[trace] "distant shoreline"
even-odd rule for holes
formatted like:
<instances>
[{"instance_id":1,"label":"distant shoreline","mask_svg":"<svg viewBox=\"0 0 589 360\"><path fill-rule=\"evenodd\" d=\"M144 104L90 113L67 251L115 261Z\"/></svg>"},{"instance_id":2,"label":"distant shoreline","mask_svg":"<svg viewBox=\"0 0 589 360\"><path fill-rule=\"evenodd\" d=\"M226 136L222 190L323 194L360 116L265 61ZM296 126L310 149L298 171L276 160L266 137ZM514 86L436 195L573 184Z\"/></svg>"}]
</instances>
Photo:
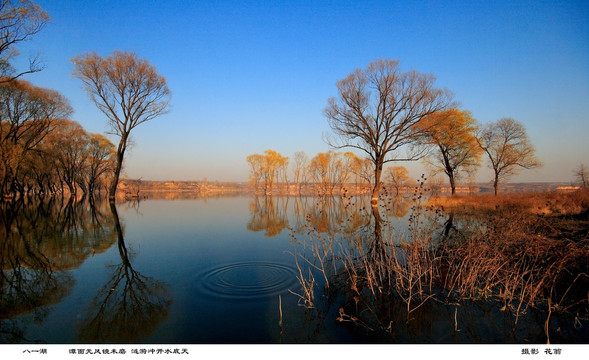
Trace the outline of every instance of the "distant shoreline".
<instances>
[{"instance_id":1,"label":"distant shoreline","mask_svg":"<svg viewBox=\"0 0 589 360\"><path fill-rule=\"evenodd\" d=\"M119 190L122 194L133 195L151 193L197 193L210 195L237 194L264 195L264 191L260 190L256 191L248 182L192 181L184 181L171 180L165 181L134 179L123 179L119 185ZM500 193L531 193L561 191L574 191L581 187L565 182L515 182L500 184ZM271 195L318 195L319 190L317 184L304 184L300 187L296 184L276 184L273 189ZM456 192L463 194L473 193L484 194L493 192L493 183L474 183L466 184L457 184ZM363 184L346 184L331 193L337 195L345 192L350 195L369 194L371 185ZM446 184L439 184L430 189L439 193L450 193L450 186ZM402 193L412 193L417 185L406 185L400 189Z\"/></svg>"}]
</instances>

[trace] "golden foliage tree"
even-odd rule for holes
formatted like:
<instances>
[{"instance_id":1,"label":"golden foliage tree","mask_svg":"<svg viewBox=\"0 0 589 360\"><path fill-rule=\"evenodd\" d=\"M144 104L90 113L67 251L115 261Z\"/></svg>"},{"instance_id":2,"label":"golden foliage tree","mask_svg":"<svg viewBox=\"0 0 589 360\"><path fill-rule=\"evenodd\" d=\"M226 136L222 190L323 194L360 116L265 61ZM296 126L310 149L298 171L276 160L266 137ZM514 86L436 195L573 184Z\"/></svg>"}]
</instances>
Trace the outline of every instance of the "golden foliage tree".
<instances>
[{"instance_id":1,"label":"golden foliage tree","mask_svg":"<svg viewBox=\"0 0 589 360\"><path fill-rule=\"evenodd\" d=\"M429 146L433 147L433 152L425 158L428 164L433 167L434 172L444 172L447 176L450 183L452 195L456 193L456 182L463 173L468 175L474 173L479 166L483 150L478 144L475 132L477 130L476 121L468 111L463 111L456 109L451 109L434 113L425 117L416 127L424 134L420 141Z\"/></svg>"},{"instance_id":2,"label":"golden foliage tree","mask_svg":"<svg viewBox=\"0 0 589 360\"><path fill-rule=\"evenodd\" d=\"M319 153L310 160L309 169L310 176L319 187L320 194L333 194L336 188L341 188L348 181L350 174L349 168L342 153L338 153L331 150L325 153Z\"/></svg>"},{"instance_id":3,"label":"golden foliage tree","mask_svg":"<svg viewBox=\"0 0 589 360\"><path fill-rule=\"evenodd\" d=\"M84 184L83 175L85 171L87 155L87 148L88 140L86 132L79 123L73 121L60 119L55 121L54 128L46 138L47 151L51 153L60 179L67 185L71 196L77 195L77 184Z\"/></svg>"},{"instance_id":4,"label":"golden foliage tree","mask_svg":"<svg viewBox=\"0 0 589 360\"><path fill-rule=\"evenodd\" d=\"M369 184L373 182L374 174L371 160L366 158L361 158L357 156L351 152L347 152L343 154L346 161L346 165L345 166L350 173L350 177L353 175L353 179L349 178L351 182L354 182L357 187L362 188L365 184Z\"/></svg>"},{"instance_id":5,"label":"golden foliage tree","mask_svg":"<svg viewBox=\"0 0 589 360\"><path fill-rule=\"evenodd\" d=\"M278 182L281 178L286 181L286 177L288 162L288 157L284 157L278 152L269 149L264 151L264 155L258 154L249 155L246 160L250 166L250 183L254 186L256 193L261 185L264 187L264 193L268 195L271 194L275 182Z\"/></svg>"},{"instance_id":6,"label":"golden foliage tree","mask_svg":"<svg viewBox=\"0 0 589 360\"><path fill-rule=\"evenodd\" d=\"M87 176L87 185L88 193L92 195L98 188L102 186L108 175L113 173L115 166L116 151L114 144L103 135L101 134L89 133L88 138Z\"/></svg>"},{"instance_id":7,"label":"golden foliage tree","mask_svg":"<svg viewBox=\"0 0 589 360\"><path fill-rule=\"evenodd\" d=\"M7 82L0 82L0 192L5 194L23 190L22 187L23 183L19 180L25 160L32 151L37 148L50 131L54 120L58 118L66 118L71 114L72 110L67 99L54 90L37 87L25 81L19 80L14 80Z\"/></svg>"},{"instance_id":8,"label":"golden foliage tree","mask_svg":"<svg viewBox=\"0 0 589 360\"><path fill-rule=\"evenodd\" d=\"M417 139L417 134L412 130L425 116L447 108L451 102L450 91L434 88L435 76L414 71L402 72L398 60L382 59L370 63L366 69L358 69L336 83L339 94L338 98L333 97L329 99L325 114L331 127L340 141L329 141L331 146L338 148L347 147L355 148L365 152L373 163L374 173L374 185L372 193L372 205L376 206L381 185L381 177L384 164L391 161L402 160L415 160L419 158L418 154L409 154L405 157L399 157L397 153L402 146L414 143Z\"/></svg>"},{"instance_id":9,"label":"golden foliage tree","mask_svg":"<svg viewBox=\"0 0 589 360\"><path fill-rule=\"evenodd\" d=\"M397 195L399 194L401 188L408 182L409 178L409 172L405 167L401 166L388 167L386 171L388 180L389 180L392 186L395 190Z\"/></svg>"},{"instance_id":10,"label":"golden foliage tree","mask_svg":"<svg viewBox=\"0 0 589 360\"><path fill-rule=\"evenodd\" d=\"M41 197L48 193L55 193L65 185L71 197L76 195L80 189L85 194L92 196L106 180L108 173L112 172L115 155L114 146L105 136L98 134L90 134L85 131L80 124L74 121L65 119L55 119L52 124L51 130L27 160L25 167L32 182L28 182L27 187L34 190Z\"/></svg>"},{"instance_id":11,"label":"golden foliage tree","mask_svg":"<svg viewBox=\"0 0 589 360\"><path fill-rule=\"evenodd\" d=\"M137 126L168 112L171 94L165 78L157 73L157 69L146 60L140 58L133 52L114 51L110 56L103 57L95 53L88 53L82 54L73 59L74 67L73 75L82 81L86 90L97 107L107 118L113 133L119 137L116 162L113 178L109 191L109 200L114 201L125 152L131 132Z\"/></svg>"},{"instance_id":12,"label":"golden foliage tree","mask_svg":"<svg viewBox=\"0 0 589 360\"><path fill-rule=\"evenodd\" d=\"M250 171L249 180L250 184L254 186L254 191L257 193L259 189L263 182L264 160L264 156L259 154L253 154L248 156L247 156L246 160L250 167Z\"/></svg>"}]
</instances>

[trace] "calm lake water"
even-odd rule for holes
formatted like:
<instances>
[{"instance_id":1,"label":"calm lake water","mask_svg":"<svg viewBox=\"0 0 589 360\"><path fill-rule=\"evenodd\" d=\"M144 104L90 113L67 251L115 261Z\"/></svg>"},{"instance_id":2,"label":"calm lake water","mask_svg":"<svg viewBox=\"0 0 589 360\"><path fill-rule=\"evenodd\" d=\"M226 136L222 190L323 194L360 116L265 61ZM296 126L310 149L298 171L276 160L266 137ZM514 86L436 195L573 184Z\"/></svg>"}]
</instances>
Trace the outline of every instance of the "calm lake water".
<instances>
[{"instance_id":1,"label":"calm lake water","mask_svg":"<svg viewBox=\"0 0 589 360\"><path fill-rule=\"evenodd\" d=\"M522 317L517 328L513 329L513 321L491 304L463 304L458 319L463 331L454 331L457 315L456 307L439 305L432 302L419 311L419 317L386 336L346 322L338 322L337 295L311 309L304 307L297 294L303 294L298 278L302 259L295 260L294 253L300 252L301 243L292 239L307 239L310 228L318 234L335 235L369 230L372 219L366 199L267 198L227 197L219 198L175 200L145 200L140 202L118 204L115 211L107 204L48 204L3 210L0 238L2 242L2 288L0 318L0 341L4 343L208 343L361 343L384 342L407 343L493 343L532 342L542 338L544 319L531 313ZM411 203L397 203L383 213L387 226L405 231ZM318 273L316 277L319 289L323 284Z\"/></svg>"}]
</instances>

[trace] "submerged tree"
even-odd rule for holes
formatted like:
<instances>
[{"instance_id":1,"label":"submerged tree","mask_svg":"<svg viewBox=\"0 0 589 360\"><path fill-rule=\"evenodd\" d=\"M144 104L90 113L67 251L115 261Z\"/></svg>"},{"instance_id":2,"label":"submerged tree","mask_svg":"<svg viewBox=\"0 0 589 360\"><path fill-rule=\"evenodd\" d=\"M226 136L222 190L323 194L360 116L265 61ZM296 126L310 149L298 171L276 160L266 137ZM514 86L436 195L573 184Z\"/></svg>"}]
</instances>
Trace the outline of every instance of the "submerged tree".
<instances>
[{"instance_id":1,"label":"submerged tree","mask_svg":"<svg viewBox=\"0 0 589 360\"><path fill-rule=\"evenodd\" d=\"M367 184L372 184L374 180L374 173L371 160L367 158L361 158L357 156L351 152L347 152L343 154L346 162L346 166L351 175L355 176L354 177L353 181L357 187L362 188Z\"/></svg>"},{"instance_id":2,"label":"submerged tree","mask_svg":"<svg viewBox=\"0 0 589 360\"><path fill-rule=\"evenodd\" d=\"M135 53L116 51L111 55L105 58L95 53L82 54L73 59L74 67L73 74L83 82L86 90L100 111L106 115L109 124L114 134L120 138L118 146L114 174L109 191L109 200L114 201L125 152L131 132L137 126L168 112L171 93L167 86L166 79L157 73L156 69L146 60L139 58Z\"/></svg>"},{"instance_id":3,"label":"submerged tree","mask_svg":"<svg viewBox=\"0 0 589 360\"><path fill-rule=\"evenodd\" d=\"M447 108L451 103L450 91L434 88L435 76L414 71L402 72L397 60L382 59L370 63L366 69L358 69L337 83L339 97L329 99L325 114L332 129L341 141L334 142L330 141L330 145L337 148L348 147L360 149L368 155L374 166L374 185L372 193L372 205L376 206L381 185L381 176L384 164L391 161L416 160L420 158L420 154L408 153L406 157L399 157L397 153L402 146L414 143L420 135L414 128L425 116Z\"/></svg>"},{"instance_id":4,"label":"submerged tree","mask_svg":"<svg viewBox=\"0 0 589 360\"><path fill-rule=\"evenodd\" d=\"M67 99L54 90L37 87L25 81L19 80L0 83L0 193L6 194L23 191L24 183L22 179L24 164L29 158L30 153L34 152L51 130L53 122L59 118L66 118L71 114L72 110Z\"/></svg>"},{"instance_id":5,"label":"submerged tree","mask_svg":"<svg viewBox=\"0 0 589 360\"><path fill-rule=\"evenodd\" d=\"M524 126L512 118L503 118L497 121L487 124L480 132L477 138L478 143L487 155L490 162L490 166L494 172L494 192L497 196L499 183L518 173L520 169L530 169L542 166L541 162L535 157L535 148L530 142Z\"/></svg>"},{"instance_id":6,"label":"submerged tree","mask_svg":"<svg viewBox=\"0 0 589 360\"><path fill-rule=\"evenodd\" d=\"M308 175L308 164L309 160L307 156L303 151L299 151L294 154L293 161L293 180L297 189L298 194L301 195L302 185L307 181Z\"/></svg>"},{"instance_id":7,"label":"submerged tree","mask_svg":"<svg viewBox=\"0 0 589 360\"><path fill-rule=\"evenodd\" d=\"M395 189L396 195L399 195L400 189L404 187L407 183L409 179L409 172L405 167L401 166L396 166L387 168L387 172L388 178L393 188Z\"/></svg>"},{"instance_id":8,"label":"submerged tree","mask_svg":"<svg viewBox=\"0 0 589 360\"><path fill-rule=\"evenodd\" d=\"M255 187L256 193L260 186L263 185L265 194L271 194L275 182L279 181L281 178L285 181L288 162L288 158L273 150L264 150L264 155L258 154L249 155L246 160L250 166L250 183Z\"/></svg>"},{"instance_id":9,"label":"submerged tree","mask_svg":"<svg viewBox=\"0 0 589 360\"><path fill-rule=\"evenodd\" d=\"M114 145L104 136L100 134L90 133L88 136L88 142L87 174L86 187L91 196L97 189L101 187L103 179L114 171L116 152Z\"/></svg>"},{"instance_id":10,"label":"submerged tree","mask_svg":"<svg viewBox=\"0 0 589 360\"><path fill-rule=\"evenodd\" d=\"M318 185L320 194L322 195L333 194L338 188L340 191L349 179L350 175L350 170L345 157L342 153L337 153L331 150L325 153L319 153L310 160L309 169L310 178Z\"/></svg>"},{"instance_id":11,"label":"submerged tree","mask_svg":"<svg viewBox=\"0 0 589 360\"><path fill-rule=\"evenodd\" d=\"M422 142L427 145L434 147L434 151L430 156L426 157L428 164L432 166L435 172L444 172L448 177L450 183L452 195L456 193L456 181L462 173L471 174L476 170L480 163L480 159L482 154L482 150L479 146L475 134L476 128L476 120L471 116L469 112L456 109L451 109L444 111L435 113L428 116L423 119L418 126L423 132Z\"/></svg>"},{"instance_id":12,"label":"submerged tree","mask_svg":"<svg viewBox=\"0 0 589 360\"><path fill-rule=\"evenodd\" d=\"M59 177L67 186L71 196L77 195L77 185L83 182L83 178L86 172L87 154L87 146L88 142L87 135L81 125L76 122L67 120L57 120L54 125L54 129L47 137L48 152L50 151Z\"/></svg>"}]
</instances>

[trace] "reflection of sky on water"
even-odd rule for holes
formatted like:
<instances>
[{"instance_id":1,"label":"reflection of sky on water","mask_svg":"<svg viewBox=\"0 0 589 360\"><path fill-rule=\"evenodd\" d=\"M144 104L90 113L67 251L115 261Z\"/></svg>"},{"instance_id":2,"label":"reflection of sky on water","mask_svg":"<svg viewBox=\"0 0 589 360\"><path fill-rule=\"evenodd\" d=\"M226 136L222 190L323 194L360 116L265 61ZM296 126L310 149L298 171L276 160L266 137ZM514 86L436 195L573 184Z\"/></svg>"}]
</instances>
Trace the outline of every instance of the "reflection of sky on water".
<instances>
[{"instance_id":1,"label":"reflection of sky on water","mask_svg":"<svg viewBox=\"0 0 589 360\"><path fill-rule=\"evenodd\" d=\"M314 199L296 200L286 198L266 199L253 199L242 197L199 200L150 200L135 204L121 204L117 206L129 262L132 268L125 269L117 243L112 217L107 207L102 207L99 214L100 226L90 226L94 218L87 205L73 204L72 208L57 210L34 227L21 220L23 239L13 238L17 245L36 243L38 252L46 252L55 278L70 278L68 289L57 299L37 302L38 309L30 309L44 314L40 321L34 322L34 314L25 314L15 319L3 319L2 328L16 325L24 338L53 343L74 343L84 331L86 341L100 341L100 334L89 335L88 326L100 322L94 307L118 304L105 288L112 286L113 291L122 291L118 281L122 272L132 270L141 279L153 279L152 283L163 284L170 289L171 305L152 333L138 339L117 334L104 335L104 341L117 342L112 336L119 336L120 341L175 342L278 342L277 295L281 296L285 314L301 312L296 305L297 298L287 290L297 287L288 226L302 226L305 214L313 213ZM20 217L31 218L38 215L33 208ZM282 225L272 231L264 228L273 226L274 220ZM66 212L70 215L67 227L62 223ZM318 211L334 214L333 206ZM203 279L220 282L205 286ZM233 285L237 289L234 297L230 292ZM252 207L252 202L259 202L262 206ZM253 226L257 231L247 231ZM40 233L51 235L39 237Z\"/></svg>"},{"instance_id":2,"label":"reflection of sky on water","mask_svg":"<svg viewBox=\"0 0 589 360\"><path fill-rule=\"evenodd\" d=\"M367 198L258 198L234 197L187 200L147 200L137 204L122 203L117 206L122 232L117 235L114 219L107 206L99 211L100 226L92 226L92 214L87 206L75 205L74 218L64 227L62 213L55 210L32 230L29 222L21 220L37 215L33 209L18 216L21 229L10 234L22 234L22 238L0 233L23 254L23 244L33 245L33 253L46 252L50 271L46 275L66 285L61 291L51 292L20 316L0 320L0 334L4 341L17 342L23 339L53 343L98 342L198 343L359 342L371 341L372 336L335 321L337 306L326 313L309 311L298 304L299 298L288 290L300 293L300 285L296 280L298 273L292 253L295 249L291 235L300 240L308 239L308 231L325 237L329 234L345 239L351 232L374 231L374 218ZM454 314L447 314L434 305L423 307L421 316L435 325L411 323L397 334L399 340L428 342L443 338L447 324L452 324ZM382 208L383 232L392 231L406 233L412 204L392 201ZM470 314L462 313L465 322L483 315L487 324L503 314L482 312L475 306ZM117 313L126 313L131 324L106 325L118 319ZM136 294L135 308L129 308L124 301L126 294ZM441 214L436 219L441 234L447 219ZM499 329L487 339L501 341L503 330ZM279 328L279 300L283 310L283 329ZM19 336L11 338L1 332L16 331ZM432 220L431 214L421 214L424 222ZM136 332L138 325L147 331ZM37 237L41 233L52 236ZM121 235L125 251L121 247Z\"/></svg>"},{"instance_id":3,"label":"reflection of sky on water","mask_svg":"<svg viewBox=\"0 0 589 360\"><path fill-rule=\"evenodd\" d=\"M141 256L134 261L136 267L158 272L163 277L173 272L180 273L180 264L188 264L194 270L204 269L222 263L230 263L245 259L256 261L273 258L278 249L282 249L282 245L274 239L266 239L260 234L247 231L246 226L249 219L248 204L249 199L245 198L207 200L207 202L187 200L171 201L147 201L141 204L140 215L132 210L121 212L126 228L125 240L141 250Z\"/></svg>"}]
</instances>

